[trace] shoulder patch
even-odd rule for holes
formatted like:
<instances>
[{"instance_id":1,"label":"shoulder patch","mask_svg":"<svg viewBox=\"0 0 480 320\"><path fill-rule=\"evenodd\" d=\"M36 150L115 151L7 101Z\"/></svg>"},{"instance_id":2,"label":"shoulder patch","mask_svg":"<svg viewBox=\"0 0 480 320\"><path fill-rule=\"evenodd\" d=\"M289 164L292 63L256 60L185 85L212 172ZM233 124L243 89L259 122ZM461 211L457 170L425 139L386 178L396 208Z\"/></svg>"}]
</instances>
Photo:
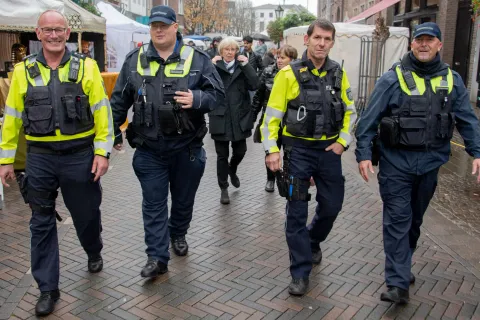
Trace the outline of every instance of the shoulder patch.
<instances>
[{"instance_id":1,"label":"shoulder patch","mask_svg":"<svg viewBox=\"0 0 480 320\"><path fill-rule=\"evenodd\" d=\"M351 101L353 101L353 96L351 88L348 88L346 91L347 98Z\"/></svg>"}]
</instances>

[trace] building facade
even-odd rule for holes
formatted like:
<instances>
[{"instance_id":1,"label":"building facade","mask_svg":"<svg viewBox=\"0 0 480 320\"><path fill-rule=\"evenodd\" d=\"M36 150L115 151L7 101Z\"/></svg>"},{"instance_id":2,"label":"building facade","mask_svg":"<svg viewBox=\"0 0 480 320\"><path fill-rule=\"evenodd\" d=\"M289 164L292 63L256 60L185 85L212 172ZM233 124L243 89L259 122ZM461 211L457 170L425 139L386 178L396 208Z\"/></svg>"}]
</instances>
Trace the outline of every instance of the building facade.
<instances>
[{"instance_id":1,"label":"building facade","mask_svg":"<svg viewBox=\"0 0 480 320\"><path fill-rule=\"evenodd\" d=\"M254 7L253 6L254 22L255 25L253 29L257 33L266 32L267 27L270 22L276 20L275 9L277 9L279 5L268 4ZM284 10L283 16L288 14L297 12L306 11L307 9L300 5L281 5Z\"/></svg>"},{"instance_id":2,"label":"building facade","mask_svg":"<svg viewBox=\"0 0 480 320\"><path fill-rule=\"evenodd\" d=\"M471 16L471 8L472 0L398 0L386 9L378 12L361 22L368 24L374 24L376 19L380 16L385 17L387 26L394 26L409 27L411 32L416 25L426 22L436 22L442 31L443 39L443 48L441 52L442 59L461 75L468 87L476 88L477 67L474 68L476 40L477 36L477 29ZM344 22L357 16L366 10L373 7L383 1L390 0L317 0L319 15L328 19L333 22ZM329 2L331 9L327 9Z\"/></svg>"}]
</instances>

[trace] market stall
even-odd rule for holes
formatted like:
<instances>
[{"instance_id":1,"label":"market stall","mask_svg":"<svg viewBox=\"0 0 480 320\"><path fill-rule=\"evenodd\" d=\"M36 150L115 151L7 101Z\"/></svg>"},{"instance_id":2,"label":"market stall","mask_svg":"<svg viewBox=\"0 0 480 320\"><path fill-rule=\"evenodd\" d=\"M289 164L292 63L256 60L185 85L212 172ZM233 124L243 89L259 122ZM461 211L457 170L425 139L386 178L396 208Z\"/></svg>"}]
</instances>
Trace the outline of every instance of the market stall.
<instances>
[{"instance_id":1,"label":"market stall","mask_svg":"<svg viewBox=\"0 0 480 320\"><path fill-rule=\"evenodd\" d=\"M72 30L67 46L72 50L77 50L82 47L82 40L84 44L84 50L88 50L88 54L96 60L102 72L105 67L105 40L106 26L105 19L95 15L77 5L70 0L18 0L14 1L4 0L0 0L0 70L7 71L5 63L11 60L11 48L14 43L20 43L27 47L27 54L38 52L41 46L35 33L36 24L40 13L46 10L51 9L57 10L65 14Z\"/></svg>"},{"instance_id":2,"label":"market stall","mask_svg":"<svg viewBox=\"0 0 480 320\"><path fill-rule=\"evenodd\" d=\"M362 49L362 38L365 45L365 40L371 39L375 26L373 25L363 25L344 23L334 23L336 31L335 40L335 44L330 52L329 57L340 63L344 60L344 69L346 70L354 98L357 99L358 95L359 81L361 74L361 59L364 59ZM409 29L402 27L389 27L390 34L384 45L384 53L382 57L383 64L379 69L386 71L406 53L408 49ZM297 49L300 56L306 49L304 42L304 36L307 32L308 26L301 26L288 29L284 31L284 35L285 43L291 45Z\"/></svg>"},{"instance_id":3,"label":"market stall","mask_svg":"<svg viewBox=\"0 0 480 320\"><path fill-rule=\"evenodd\" d=\"M100 2L96 5L106 20L107 50L107 67L108 71L120 71L127 54L139 44L151 41L150 39L149 27L130 19L118 11L110 4L104 2Z\"/></svg>"}]
</instances>

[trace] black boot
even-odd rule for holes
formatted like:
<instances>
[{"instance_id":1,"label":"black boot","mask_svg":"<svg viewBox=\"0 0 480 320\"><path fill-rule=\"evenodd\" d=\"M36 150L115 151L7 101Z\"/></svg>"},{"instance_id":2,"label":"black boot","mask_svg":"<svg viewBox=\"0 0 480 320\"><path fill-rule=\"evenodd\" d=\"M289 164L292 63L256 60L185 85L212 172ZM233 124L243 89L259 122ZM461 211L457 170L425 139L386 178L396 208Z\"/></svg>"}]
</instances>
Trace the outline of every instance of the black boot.
<instances>
[{"instance_id":1,"label":"black boot","mask_svg":"<svg viewBox=\"0 0 480 320\"><path fill-rule=\"evenodd\" d=\"M240 186L240 182L238 177L236 173L236 168L235 170L230 167L229 168L229 174L231 183L235 188L239 188Z\"/></svg>"},{"instance_id":2,"label":"black boot","mask_svg":"<svg viewBox=\"0 0 480 320\"><path fill-rule=\"evenodd\" d=\"M40 296L35 307L35 314L38 316L44 316L48 315L54 311L54 307L56 302L59 300L60 294L59 290L57 288L57 290L41 292Z\"/></svg>"},{"instance_id":3,"label":"black boot","mask_svg":"<svg viewBox=\"0 0 480 320\"><path fill-rule=\"evenodd\" d=\"M265 191L270 192L274 192L274 189L275 181L267 180L265 187Z\"/></svg>"},{"instance_id":4,"label":"black boot","mask_svg":"<svg viewBox=\"0 0 480 320\"><path fill-rule=\"evenodd\" d=\"M221 189L221 194L220 203L223 204L229 204L230 202L228 191L228 189Z\"/></svg>"},{"instance_id":5,"label":"black boot","mask_svg":"<svg viewBox=\"0 0 480 320\"><path fill-rule=\"evenodd\" d=\"M316 265L320 264L322 260L322 252L320 246L317 252L312 249L312 263Z\"/></svg>"},{"instance_id":6,"label":"black boot","mask_svg":"<svg viewBox=\"0 0 480 320\"><path fill-rule=\"evenodd\" d=\"M156 277L160 274L163 274L169 271L167 265L161 262L154 259L149 258L146 264L141 271L141 276L145 278L152 278Z\"/></svg>"},{"instance_id":7,"label":"black boot","mask_svg":"<svg viewBox=\"0 0 480 320\"><path fill-rule=\"evenodd\" d=\"M100 272L103 268L103 261L102 257L99 252L98 254L94 254L88 255L88 271L91 273L96 273Z\"/></svg>"},{"instance_id":8,"label":"black boot","mask_svg":"<svg viewBox=\"0 0 480 320\"><path fill-rule=\"evenodd\" d=\"M410 283L410 284L414 284L416 280L416 279L413 273L411 273L410 276L410 281L409 279Z\"/></svg>"},{"instance_id":9,"label":"black boot","mask_svg":"<svg viewBox=\"0 0 480 320\"><path fill-rule=\"evenodd\" d=\"M174 253L178 256L185 256L188 252L188 244L186 240L185 236L176 236L178 237L173 237L171 238L171 242Z\"/></svg>"},{"instance_id":10,"label":"black boot","mask_svg":"<svg viewBox=\"0 0 480 320\"><path fill-rule=\"evenodd\" d=\"M291 282L289 286L288 290L291 295L295 295L299 296L304 295L307 291L309 282L309 278L292 278Z\"/></svg>"},{"instance_id":11,"label":"black boot","mask_svg":"<svg viewBox=\"0 0 480 320\"><path fill-rule=\"evenodd\" d=\"M393 303L404 304L408 303L409 299L409 291L396 287L391 286L393 287L389 287L387 292L382 293L380 299L382 301L392 302Z\"/></svg>"}]
</instances>

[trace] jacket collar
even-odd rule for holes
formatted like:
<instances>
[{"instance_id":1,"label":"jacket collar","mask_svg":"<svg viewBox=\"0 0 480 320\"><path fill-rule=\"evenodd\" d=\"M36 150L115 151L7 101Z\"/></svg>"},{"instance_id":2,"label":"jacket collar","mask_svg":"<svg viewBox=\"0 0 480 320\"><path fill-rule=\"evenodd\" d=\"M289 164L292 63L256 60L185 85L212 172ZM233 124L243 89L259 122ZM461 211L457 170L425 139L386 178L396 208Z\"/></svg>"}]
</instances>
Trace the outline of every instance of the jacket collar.
<instances>
[{"instance_id":1,"label":"jacket collar","mask_svg":"<svg viewBox=\"0 0 480 320\"><path fill-rule=\"evenodd\" d=\"M321 72L325 71L329 72L327 71L333 70L336 66L336 64L327 56L324 63L320 69L318 69L318 73L321 74ZM311 71L312 71L316 69L313 63L307 56L307 50L305 50L302 56L302 60L309 69Z\"/></svg>"},{"instance_id":2,"label":"jacket collar","mask_svg":"<svg viewBox=\"0 0 480 320\"><path fill-rule=\"evenodd\" d=\"M183 40L182 36L178 31L177 34L177 38L173 53L170 55L166 61L164 61L164 59L160 57L155 47L154 46L152 41L150 41L147 52L146 51L147 60L150 61L155 61L167 64L178 62L180 61L180 52L183 46Z\"/></svg>"},{"instance_id":3,"label":"jacket collar","mask_svg":"<svg viewBox=\"0 0 480 320\"><path fill-rule=\"evenodd\" d=\"M61 67L67 63L70 59L71 55L71 53L66 46L65 49L65 51L61 61L59 67ZM45 66L48 67L48 64L43 53L43 49L37 54L36 59L37 61L41 63Z\"/></svg>"}]
</instances>

